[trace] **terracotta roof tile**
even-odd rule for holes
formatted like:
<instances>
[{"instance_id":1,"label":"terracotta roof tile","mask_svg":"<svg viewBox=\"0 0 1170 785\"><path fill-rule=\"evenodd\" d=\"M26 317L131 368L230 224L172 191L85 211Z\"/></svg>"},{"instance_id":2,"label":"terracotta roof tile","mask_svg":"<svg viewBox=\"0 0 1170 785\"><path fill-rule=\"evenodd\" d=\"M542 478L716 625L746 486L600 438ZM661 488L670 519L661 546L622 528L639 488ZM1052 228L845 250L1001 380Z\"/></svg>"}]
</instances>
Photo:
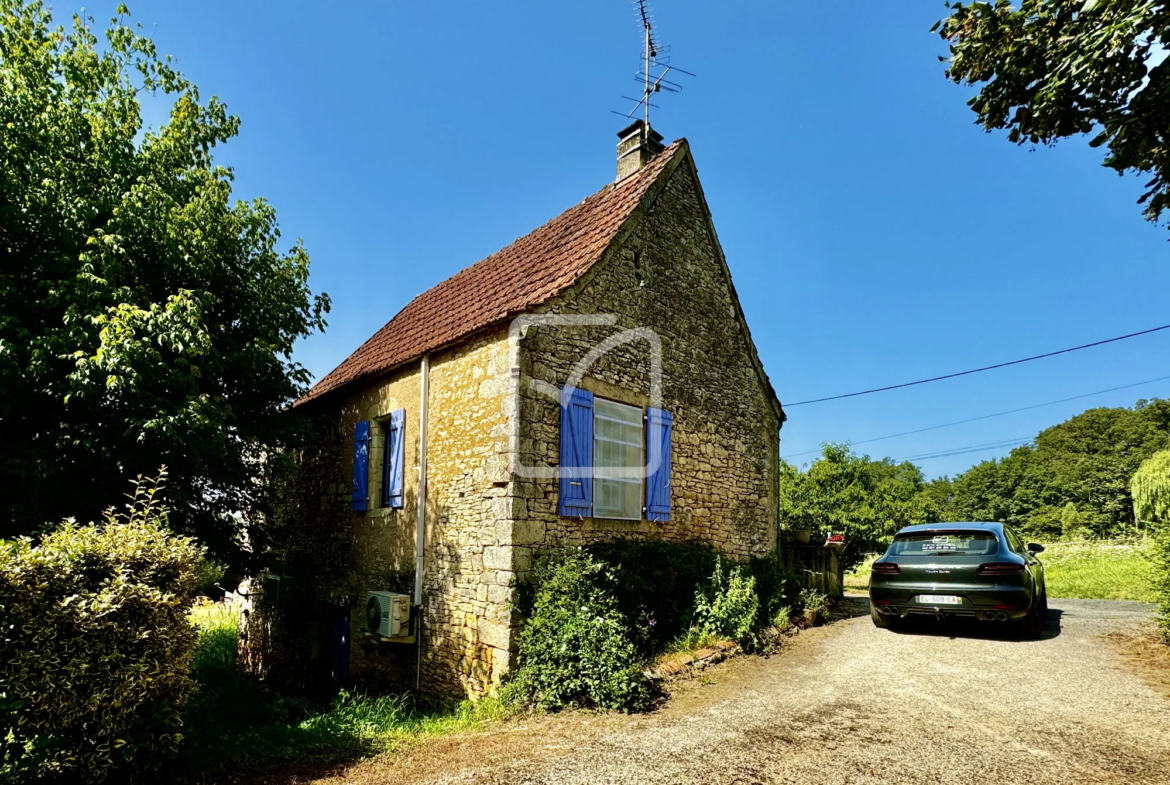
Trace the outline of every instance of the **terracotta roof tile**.
<instances>
[{"instance_id":1,"label":"terracotta roof tile","mask_svg":"<svg viewBox=\"0 0 1170 785\"><path fill-rule=\"evenodd\" d=\"M504 321L555 296L571 286L597 262L650 189L686 143L679 139L634 175L607 186L524 237L492 255L464 269L415 298L328 375L324 377L300 400L301 404L356 381L380 373L454 343L483 328Z\"/></svg>"}]
</instances>

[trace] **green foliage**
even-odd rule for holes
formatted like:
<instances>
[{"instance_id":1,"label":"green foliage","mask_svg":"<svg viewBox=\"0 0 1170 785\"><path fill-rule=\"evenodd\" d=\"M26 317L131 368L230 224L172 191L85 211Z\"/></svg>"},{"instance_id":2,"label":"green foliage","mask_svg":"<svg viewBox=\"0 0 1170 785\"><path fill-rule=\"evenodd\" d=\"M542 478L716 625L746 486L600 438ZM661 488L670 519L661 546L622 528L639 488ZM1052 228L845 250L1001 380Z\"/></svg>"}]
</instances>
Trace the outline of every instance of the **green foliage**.
<instances>
[{"instance_id":1,"label":"green foliage","mask_svg":"<svg viewBox=\"0 0 1170 785\"><path fill-rule=\"evenodd\" d=\"M866 553L881 549L891 536L904 526L927 521L941 514L938 508L949 495L942 486L925 483L920 469L907 461L897 465L890 459L877 461L852 453L846 445L826 444L821 458L804 471L782 462L780 478L780 517L786 528L793 530L815 530L826 534L845 533L845 544L842 556L846 569L860 561Z\"/></svg>"},{"instance_id":2,"label":"green foliage","mask_svg":"<svg viewBox=\"0 0 1170 785\"><path fill-rule=\"evenodd\" d=\"M642 676L643 664L662 652L697 649L721 639L733 639L750 647L756 640L756 631L779 620L782 627L800 586L799 578L785 569L777 556L756 559L746 565L735 565L706 544L613 540L584 549L550 554L539 562L530 581L518 587L517 610L528 618L521 634L518 674L511 684L518 693L546 707L593 706L631 710L644 706L650 695Z\"/></svg>"},{"instance_id":3,"label":"green foliage","mask_svg":"<svg viewBox=\"0 0 1170 785\"><path fill-rule=\"evenodd\" d=\"M190 616L199 633L191 671L199 687L185 714L185 739L176 768L200 781L224 775L233 778L243 770L283 763L334 764L393 749L408 739L455 732L480 725L485 721L505 717L514 709L501 696L449 706L422 707L402 695L374 696L342 692L325 706L300 698L291 698L265 689L261 682L237 667L238 606L218 604L196 607Z\"/></svg>"},{"instance_id":4,"label":"green foliage","mask_svg":"<svg viewBox=\"0 0 1170 785\"><path fill-rule=\"evenodd\" d=\"M777 624L775 620L782 615L786 621L789 609L796 604L803 583L801 577L784 566L777 552L767 556L754 559L749 563L749 571L755 582L756 593L759 599L759 607L754 629L760 629L767 626L783 627L783 624Z\"/></svg>"},{"instance_id":5,"label":"green foliage","mask_svg":"<svg viewBox=\"0 0 1170 785\"><path fill-rule=\"evenodd\" d=\"M1170 526L1170 449L1158 453L1143 462L1131 480L1131 491L1134 502L1135 515L1141 519Z\"/></svg>"},{"instance_id":6,"label":"green foliage","mask_svg":"<svg viewBox=\"0 0 1170 785\"><path fill-rule=\"evenodd\" d=\"M98 780L117 770L154 768L176 752L183 737L180 712L194 686L188 671L196 636L188 620L196 566L203 553L191 540L166 533L166 511L154 501L156 488L142 482L126 513L108 512L102 524L83 526L68 521L36 545L25 538L0 546L0 737L0 778L62 777L72 780Z\"/></svg>"},{"instance_id":7,"label":"green foliage","mask_svg":"<svg viewBox=\"0 0 1170 785\"><path fill-rule=\"evenodd\" d=\"M824 609L826 605L826 595L810 588L806 588L801 591L798 597L797 605L804 610L811 611L818 611Z\"/></svg>"},{"instance_id":8,"label":"green foliage","mask_svg":"<svg viewBox=\"0 0 1170 785\"><path fill-rule=\"evenodd\" d=\"M1156 549L1152 540L1132 541L1101 541L1058 543L1048 545L1040 557L1045 567L1046 588L1050 597L1065 597L1091 599L1132 600L1151 603L1157 599L1155 591L1156 575Z\"/></svg>"},{"instance_id":9,"label":"green foliage","mask_svg":"<svg viewBox=\"0 0 1170 785\"><path fill-rule=\"evenodd\" d=\"M203 558L196 567L196 594L202 596L211 596L217 594L217 584L224 579L226 568L224 564L212 558Z\"/></svg>"},{"instance_id":10,"label":"green foliage","mask_svg":"<svg viewBox=\"0 0 1170 785\"><path fill-rule=\"evenodd\" d=\"M781 607L770 617L769 621L770 625L782 631L787 629L791 624L791 609L788 607Z\"/></svg>"},{"instance_id":11,"label":"green foliage","mask_svg":"<svg viewBox=\"0 0 1170 785\"><path fill-rule=\"evenodd\" d=\"M577 550L543 562L536 569L536 590L531 614L521 631L517 687L544 708L595 707L629 711L645 707L650 695L627 617L621 611L615 594L616 576L609 566L587 552Z\"/></svg>"},{"instance_id":12,"label":"green foliage","mask_svg":"<svg viewBox=\"0 0 1170 785\"><path fill-rule=\"evenodd\" d=\"M728 563L721 559L716 562L714 571L707 582L696 593L691 628L705 635L715 635L737 641L754 642L753 632L756 626L760 603L756 590L755 578L736 565Z\"/></svg>"},{"instance_id":13,"label":"green foliage","mask_svg":"<svg viewBox=\"0 0 1170 785\"><path fill-rule=\"evenodd\" d=\"M1156 221L1170 201L1170 154L1165 133L1170 121L1170 63L1150 67L1150 55L1170 47L1170 6L1162 0L1019 0L1014 6L1006 0L953 4L950 16L935 27L951 47L946 76L955 82L981 86L969 103L986 130L1006 129L1011 143L1052 144L1060 139L1095 132L1090 144L1107 148L1104 165L1120 173L1133 172L1151 175L1141 199L1147 219Z\"/></svg>"},{"instance_id":14,"label":"green foliage","mask_svg":"<svg viewBox=\"0 0 1170 785\"><path fill-rule=\"evenodd\" d=\"M1019 447L1004 459L983 462L954 479L953 520L981 520L1002 521L1037 539L1053 539L1063 535L1065 518L1090 537L1113 537L1131 534L1135 526L1134 505L1129 482L1145 459L1170 445L1170 400L1139 401L1135 408L1094 408L1039 433L1033 446Z\"/></svg>"},{"instance_id":15,"label":"green foliage","mask_svg":"<svg viewBox=\"0 0 1170 785\"><path fill-rule=\"evenodd\" d=\"M273 208L263 200L232 201L233 171L214 164L213 150L236 135L240 123L218 99L202 100L198 90L119 11L98 42L90 19L76 17L69 27L56 27L41 2L0 0L0 488L0 538L32 533L39 523L72 514L81 520L96 520L126 479L164 464L171 466L171 528L196 536L222 559L239 558L240 512L250 519L264 512L269 502L260 482L280 451L297 444L301 426L287 408L311 380L307 371L290 358L296 341L323 327L329 300L308 290L309 257L299 243L282 245ZM144 129L140 101L145 95L170 106L169 120L158 129Z\"/></svg>"},{"instance_id":16,"label":"green foliage","mask_svg":"<svg viewBox=\"0 0 1170 785\"><path fill-rule=\"evenodd\" d=\"M1170 449L1158 453L1143 462L1131 481L1131 491L1134 499L1135 515L1154 524L1154 554L1155 576L1152 583L1160 602L1161 624L1164 638L1170 643Z\"/></svg>"},{"instance_id":17,"label":"green foliage","mask_svg":"<svg viewBox=\"0 0 1170 785\"><path fill-rule=\"evenodd\" d=\"M641 656L648 659L658 653L670 641L687 631L693 610L693 602L697 589L709 579L720 557L710 546L702 543L683 544L655 541L612 540L591 546L588 551L591 556L606 565L608 574L612 575L611 590L616 598L619 610L627 622L631 637Z\"/></svg>"}]
</instances>

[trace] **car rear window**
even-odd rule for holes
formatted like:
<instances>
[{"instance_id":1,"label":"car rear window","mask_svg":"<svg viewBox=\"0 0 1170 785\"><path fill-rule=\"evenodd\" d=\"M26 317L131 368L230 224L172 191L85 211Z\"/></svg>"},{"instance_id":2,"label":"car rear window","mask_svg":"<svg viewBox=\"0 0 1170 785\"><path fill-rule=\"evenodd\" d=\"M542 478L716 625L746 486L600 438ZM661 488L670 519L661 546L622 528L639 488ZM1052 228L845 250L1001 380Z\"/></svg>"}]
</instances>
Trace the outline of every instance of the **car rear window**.
<instances>
[{"instance_id":1,"label":"car rear window","mask_svg":"<svg viewBox=\"0 0 1170 785\"><path fill-rule=\"evenodd\" d=\"M994 554L998 549L998 541L993 533L982 531L955 531L953 532L926 532L897 535L890 548L890 555L903 555L948 553L982 555Z\"/></svg>"}]
</instances>

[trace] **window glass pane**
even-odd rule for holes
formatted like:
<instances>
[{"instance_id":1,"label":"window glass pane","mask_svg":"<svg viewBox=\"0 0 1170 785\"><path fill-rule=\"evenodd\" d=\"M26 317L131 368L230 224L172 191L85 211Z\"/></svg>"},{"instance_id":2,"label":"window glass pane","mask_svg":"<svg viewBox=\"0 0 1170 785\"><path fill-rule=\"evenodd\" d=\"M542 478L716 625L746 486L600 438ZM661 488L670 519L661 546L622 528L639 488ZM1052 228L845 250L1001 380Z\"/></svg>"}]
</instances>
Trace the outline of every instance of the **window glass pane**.
<instances>
[{"instance_id":1,"label":"window glass pane","mask_svg":"<svg viewBox=\"0 0 1170 785\"><path fill-rule=\"evenodd\" d=\"M641 433L641 424L631 424L595 417L595 438L625 442L640 443Z\"/></svg>"},{"instance_id":2,"label":"window glass pane","mask_svg":"<svg viewBox=\"0 0 1170 785\"><path fill-rule=\"evenodd\" d=\"M640 520L642 509L642 485L641 470L643 459L642 410L638 408L595 398L594 437L594 517Z\"/></svg>"},{"instance_id":3,"label":"window glass pane","mask_svg":"<svg viewBox=\"0 0 1170 785\"><path fill-rule=\"evenodd\" d=\"M595 476L624 477L628 479L640 479L642 458L642 447L613 442L595 441L594 456ZM625 469L628 471L611 471L614 469Z\"/></svg>"},{"instance_id":4,"label":"window glass pane","mask_svg":"<svg viewBox=\"0 0 1170 785\"><path fill-rule=\"evenodd\" d=\"M902 535L896 536L889 551L891 555L934 555L940 553L950 553L974 555L993 555L998 549L998 541L993 534L983 531L953 531L944 533L927 532Z\"/></svg>"},{"instance_id":5,"label":"window glass pane","mask_svg":"<svg viewBox=\"0 0 1170 785\"><path fill-rule=\"evenodd\" d=\"M594 479L594 517L641 520L641 483L618 480Z\"/></svg>"},{"instance_id":6,"label":"window glass pane","mask_svg":"<svg viewBox=\"0 0 1170 785\"><path fill-rule=\"evenodd\" d=\"M640 429L642 420L642 410L638 407L617 403L599 398L595 398L595 410L598 416L617 420L635 425Z\"/></svg>"}]
</instances>

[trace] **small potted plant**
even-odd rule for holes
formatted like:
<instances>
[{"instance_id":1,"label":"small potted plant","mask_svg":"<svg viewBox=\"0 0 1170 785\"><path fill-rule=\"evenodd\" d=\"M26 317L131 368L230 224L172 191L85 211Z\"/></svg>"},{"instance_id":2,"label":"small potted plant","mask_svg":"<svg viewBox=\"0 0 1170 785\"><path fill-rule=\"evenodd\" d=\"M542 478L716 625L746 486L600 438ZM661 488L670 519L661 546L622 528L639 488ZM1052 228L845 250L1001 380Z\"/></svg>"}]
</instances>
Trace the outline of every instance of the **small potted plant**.
<instances>
[{"instance_id":1,"label":"small potted plant","mask_svg":"<svg viewBox=\"0 0 1170 785\"><path fill-rule=\"evenodd\" d=\"M803 609L803 620L805 628L815 626L821 621L826 605L826 595L815 590L806 588L800 592L799 601Z\"/></svg>"},{"instance_id":2,"label":"small potted plant","mask_svg":"<svg viewBox=\"0 0 1170 785\"><path fill-rule=\"evenodd\" d=\"M832 549L839 553L841 552L845 543L845 538L844 534L831 534L826 540L825 547Z\"/></svg>"}]
</instances>

